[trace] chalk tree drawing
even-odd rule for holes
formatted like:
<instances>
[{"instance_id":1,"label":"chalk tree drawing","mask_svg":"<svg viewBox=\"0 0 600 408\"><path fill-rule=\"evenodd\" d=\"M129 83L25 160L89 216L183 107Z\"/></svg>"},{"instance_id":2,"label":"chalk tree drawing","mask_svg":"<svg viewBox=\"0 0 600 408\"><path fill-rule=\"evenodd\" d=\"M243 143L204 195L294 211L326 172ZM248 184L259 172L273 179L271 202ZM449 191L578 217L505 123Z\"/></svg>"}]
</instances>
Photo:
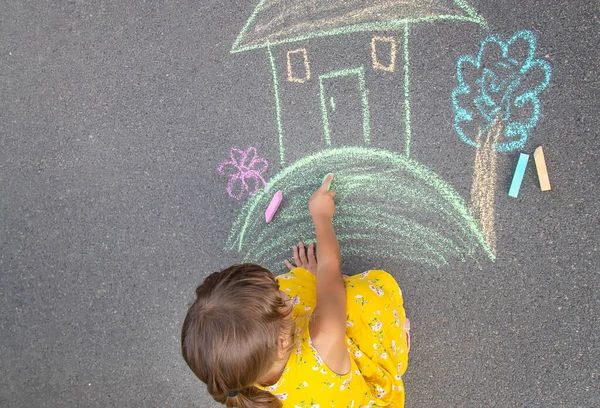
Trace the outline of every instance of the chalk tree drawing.
<instances>
[{"instance_id":1,"label":"chalk tree drawing","mask_svg":"<svg viewBox=\"0 0 600 408\"><path fill-rule=\"evenodd\" d=\"M481 42L477 56L468 55L462 56L457 60L457 72L458 86L453 90L452 99L455 113L454 126L460 138L466 143L481 148L480 139L495 124L503 127L503 140L494 145L497 152L507 152L523 148L529 134L539 120L541 109L539 94L549 85L551 74L551 67L544 59L535 58L536 44L536 37L531 31L518 31L509 40L504 41L496 35L490 35ZM469 131L465 125L473 122L478 126ZM470 82L466 77L464 72L473 69Z\"/></svg>"},{"instance_id":2,"label":"chalk tree drawing","mask_svg":"<svg viewBox=\"0 0 600 408\"><path fill-rule=\"evenodd\" d=\"M479 220L473 217L466 202L440 177L425 166L410 158L412 131L411 125L409 36L412 25L446 20L486 27L485 21L465 0L398 0L376 1L354 0L261 0L233 44L231 54L264 49L272 75L281 171L267 182L269 191L283 191L284 200L272 222L265 224L264 213L273 195L262 189L248 199L234 223L227 242L229 248L243 253L246 261L259 262L274 271L283 271L283 258L289 256L290 245L298 240L309 242L314 239L314 231L305 203L326 173L333 172L337 206L335 221L342 254L402 259L415 263L439 267L454 259L466 260L495 259L495 254L481 230ZM375 147L368 100L378 97L370 92L364 61L352 66L323 67L311 60L313 39L330 37L337 48L342 37L354 33L372 33L372 38L365 44L366 58L370 58L378 80L383 77L392 87L401 82L403 91L399 107L405 125L397 130L402 154ZM280 89L289 97L292 87L310 87L312 94L319 95L314 104L319 104L323 129L323 151L305 156L289 166L286 162L283 110L286 105ZM330 124L340 108L330 86L343 81L354 84L353 102L361 113L358 122L360 136L347 141L339 131L334 135ZM403 60L403 71L395 74L396 54ZM398 30L398 40L390 34Z\"/></svg>"},{"instance_id":3,"label":"chalk tree drawing","mask_svg":"<svg viewBox=\"0 0 600 408\"><path fill-rule=\"evenodd\" d=\"M455 113L454 126L459 136L464 142L477 148L471 194L471 205L474 215L481 220L482 230L490 246L495 250L494 203L496 172L496 152L507 152L523 148L529 135L538 122L541 114L541 104L538 96L549 84L551 76L551 68L547 61L535 57L536 47L536 37L531 31L518 31L506 42L496 35L490 35L481 42L478 54L461 56L457 61L457 74L458 84L452 93L452 101Z\"/></svg>"},{"instance_id":4,"label":"chalk tree drawing","mask_svg":"<svg viewBox=\"0 0 600 408\"><path fill-rule=\"evenodd\" d=\"M256 148L250 147L244 151L237 148L231 148L230 153L230 158L223 161L217 169L218 173L228 177L227 191L230 197L240 200L246 194L251 196L257 193L261 187L268 187L263 175L268 168L268 164L266 160L256 156Z\"/></svg>"}]
</instances>

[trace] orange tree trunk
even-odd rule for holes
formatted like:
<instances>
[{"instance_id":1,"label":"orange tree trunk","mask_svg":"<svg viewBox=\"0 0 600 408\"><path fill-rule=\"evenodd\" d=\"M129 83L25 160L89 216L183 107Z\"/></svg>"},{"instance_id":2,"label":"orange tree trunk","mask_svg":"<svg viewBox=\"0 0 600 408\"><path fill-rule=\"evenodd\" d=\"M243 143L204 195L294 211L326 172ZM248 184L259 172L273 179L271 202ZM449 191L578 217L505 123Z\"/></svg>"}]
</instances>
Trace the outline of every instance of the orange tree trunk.
<instances>
[{"instance_id":1,"label":"orange tree trunk","mask_svg":"<svg viewBox=\"0 0 600 408\"><path fill-rule=\"evenodd\" d=\"M497 158L496 145L503 131L503 127L500 121L497 119L487 132L485 140L477 152L475 157L470 206L474 217L480 221L481 229L492 252L496 254L496 238L495 225L494 202L496 186L496 170Z\"/></svg>"}]
</instances>

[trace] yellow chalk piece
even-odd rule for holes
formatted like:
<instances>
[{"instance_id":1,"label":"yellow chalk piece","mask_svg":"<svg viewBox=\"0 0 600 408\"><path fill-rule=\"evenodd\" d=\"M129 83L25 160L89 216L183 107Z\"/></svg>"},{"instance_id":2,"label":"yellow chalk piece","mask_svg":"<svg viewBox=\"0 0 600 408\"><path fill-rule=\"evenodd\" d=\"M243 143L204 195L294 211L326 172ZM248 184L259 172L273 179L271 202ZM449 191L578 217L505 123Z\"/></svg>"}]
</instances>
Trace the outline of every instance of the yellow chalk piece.
<instances>
[{"instance_id":1,"label":"yellow chalk piece","mask_svg":"<svg viewBox=\"0 0 600 408\"><path fill-rule=\"evenodd\" d=\"M534 157L538 175L541 189L542 191L546 191L551 190L551 187L548 174L544 155L542 145L534 151Z\"/></svg>"}]
</instances>

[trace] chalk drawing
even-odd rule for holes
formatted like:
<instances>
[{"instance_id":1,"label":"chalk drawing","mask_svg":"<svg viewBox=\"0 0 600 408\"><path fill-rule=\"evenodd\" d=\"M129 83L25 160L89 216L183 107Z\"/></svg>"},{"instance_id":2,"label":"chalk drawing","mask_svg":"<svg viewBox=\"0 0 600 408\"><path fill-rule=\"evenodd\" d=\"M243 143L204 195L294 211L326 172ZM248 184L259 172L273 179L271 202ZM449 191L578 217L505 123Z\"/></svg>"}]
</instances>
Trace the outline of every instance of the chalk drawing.
<instances>
[{"instance_id":1,"label":"chalk drawing","mask_svg":"<svg viewBox=\"0 0 600 408\"><path fill-rule=\"evenodd\" d=\"M262 215L271 198L270 194L260 191L245 204L229 235L227 245L229 249L241 252L247 261L258 262L274 271L283 271L283 259L289 256L290 244L301 240L307 243L314 239L314 228L305 204L326 173L334 172L337 208L334 223L338 232L342 255L370 255L384 259L407 260L415 263L438 267L447 264L451 259L472 260L487 259L494 260L495 256L464 201L451 186L429 169L415 161L397 153L368 147L344 147L323 151L303 158L282 170L268 182L269 189L281 190L286 198L279 209L276 220L266 225Z\"/></svg>"},{"instance_id":2,"label":"chalk drawing","mask_svg":"<svg viewBox=\"0 0 600 408\"><path fill-rule=\"evenodd\" d=\"M498 153L523 149L529 134L539 121L541 110L539 95L549 84L551 76L551 68L547 61L535 57L536 45L536 36L530 31L519 31L505 42L497 35L490 35L481 42L478 54L461 56L457 61L457 72L458 86L452 91L452 101L455 113L454 126L460 138L469 145L480 147L479 139L487 133L494 123L501 123L503 127L501 138L494 148ZM515 56L523 41L527 48L526 56L521 60ZM469 68L477 73L470 76L475 79L468 82L464 74ZM471 126L476 132L469 133L466 127L475 123L478 127ZM492 61L488 59L498 54L497 50L501 51L499 57Z\"/></svg>"},{"instance_id":3,"label":"chalk drawing","mask_svg":"<svg viewBox=\"0 0 600 408\"><path fill-rule=\"evenodd\" d=\"M495 253L496 245L494 206L496 179L496 153L523 149L529 135L538 122L541 114L541 104L538 95L549 85L551 74L551 66L545 61L535 57L536 45L536 37L531 31L518 31L505 42L497 34L490 35L481 42L478 54L461 56L457 61L457 74L458 84L452 93L451 98L455 114L454 119L454 126L460 138L466 143L478 148L475 159L471 197L471 209L474 215L479 218L482 230L490 247Z\"/></svg>"},{"instance_id":4,"label":"chalk drawing","mask_svg":"<svg viewBox=\"0 0 600 408\"><path fill-rule=\"evenodd\" d=\"M408 42L409 40L409 25L404 26L403 49L404 64L403 68L404 76L404 102L405 124L405 153L406 157L410 157L411 144L412 140L411 112L410 101L410 62Z\"/></svg>"},{"instance_id":5,"label":"chalk drawing","mask_svg":"<svg viewBox=\"0 0 600 408\"><path fill-rule=\"evenodd\" d=\"M401 29L406 25L444 21L461 21L473 23L486 27L486 21L464 0L414 0L409 2L405 0L385 0L374 2L339 0L332 0L310 7L305 0L286 0L286 7L281 7L280 0L261 0L232 45L231 53L236 53L306 40L320 37L342 35L360 32L389 31Z\"/></svg>"},{"instance_id":6,"label":"chalk drawing","mask_svg":"<svg viewBox=\"0 0 600 408\"><path fill-rule=\"evenodd\" d=\"M275 101L276 109L276 116L278 137L280 154L280 163L283 167L285 163L284 132L283 133L282 115L282 110L281 106L279 84L277 70L271 48L269 44L267 48L272 75L274 90Z\"/></svg>"},{"instance_id":7,"label":"chalk drawing","mask_svg":"<svg viewBox=\"0 0 600 408\"><path fill-rule=\"evenodd\" d=\"M217 171L220 174L228 177L228 182L226 190L230 197L240 200L246 194L251 196L257 193L263 185L267 189L267 184L262 176L268 168L268 164L266 160L256 156L256 148L250 147L244 151L238 148L231 148L230 153L230 158L225 160L218 166Z\"/></svg>"},{"instance_id":8,"label":"chalk drawing","mask_svg":"<svg viewBox=\"0 0 600 408\"><path fill-rule=\"evenodd\" d=\"M272 76L281 170L267 184L266 188L281 190L286 198L279 209L277 217L267 226L261 217L271 198L264 190L258 191L248 200L232 227L227 244L230 249L240 251L246 261L258 262L275 271L283 271L282 259L288 256L290 243L302 240L307 243L314 239L313 226L306 208L306 202L325 174L335 172L337 212L334 218L343 255L365 255L398 259L438 267L455 259L466 260L495 259L495 245L493 204L484 188L490 181L490 175L495 174L495 152L502 126L481 132L489 138L480 146L474 170L471 209L448 183L426 167L410 158L412 139L411 112L411 64L409 43L412 25L448 21L473 23L485 28L486 21L464 0L386 0L374 2L335 0L320 2L309 0L261 0L232 45L231 54L265 48ZM372 69L383 71L379 76L394 72L399 45L394 36L383 36L379 33L399 30L398 39L402 38L402 59L403 103L400 111L404 121L404 131L398 131L402 154L371 147L371 127L369 107L369 94L364 66L335 69L331 72L321 73L316 63L310 64L306 47L292 44L321 37L332 37L363 32L373 32L370 42ZM287 81L310 86L310 76L318 77L320 103L325 150L305 157L290 165L286 164L283 110L278 69L287 69ZM332 147L331 117L343 100L328 94L329 83L337 78L350 78L358 83L362 117L362 146ZM486 75L483 88L498 91L497 79ZM276 59L274 52L275 47L287 53L287 61ZM389 47L389 64L383 55L378 55L378 48ZM493 95L483 95L476 103L483 107ZM300 56L303 60L304 74L296 63Z\"/></svg>"},{"instance_id":9,"label":"chalk drawing","mask_svg":"<svg viewBox=\"0 0 600 408\"><path fill-rule=\"evenodd\" d=\"M374 70L381 70L389 72L394 72L395 68L396 55L397 51L397 45L393 37L385 37L373 36L371 40L371 57ZM377 43L385 43L389 44L390 55L389 58L390 60L388 64L382 63L378 57L377 47Z\"/></svg>"},{"instance_id":10,"label":"chalk drawing","mask_svg":"<svg viewBox=\"0 0 600 408\"><path fill-rule=\"evenodd\" d=\"M325 95L324 82L329 79L347 76L357 76L359 87L361 102L363 121L363 139L365 144L368 145L370 140L370 116L366 85L365 80L364 67L359 67L359 68L340 70L325 74L319 76L320 95L321 105L322 119L324 127L324 138L326 145L331 146L331 135L329 117Z\"/></svg>"},{"instance_id":11,"label":"chalk drawing","mask_svg":"<svg viewBox=\"0 0 600 408\"><path fill-rule=\"evenodd\" d=\"M287 63L288 81L293 82L299 83L303 83L310 80L310 66L306 49L304 48L288 51L287 56ZM304 70L304 77L297 77L294 73L292 66L291 59L294 54L302 54L303 58Z\"/></svg>"},{"instance_id":12,"label":"chalk drawing","mask_svg":"<svg viewBox=\"0 0 600 408\"><path fill-rule=\"evenodd\" d=\"M335 0L320 2L301 0L261 0L232 44L231 53L237 53L266 48L272 72L278 133L280 148L280 165L285 166L284 138L282 119L282 106L280 98L278 76L272 50L274 46L286 46L292 43L322 37L348 35L353 33L403 30L404 84L404 118L405 122L404 143L405 153L409 158L412 140L412 132L410 107L410 77L409 38L410 26L417 24L450 21L473 23L486 28L487 22L464 0L385 0L374 2Z\"/></svg>"},{"instance_id":13,"label":"chalk drawing","mask_svg":"<svg viewBox=\"0 0 600 408\"><path fill-rule=\"evenodd\" d=\"M470 204L473 215L480 220L482 232L492 252L496 253L495 211L494 206L496 187L496 164L497 160L495 147L502 132L502 124L489 128L485 141L476 153L473 176L473 181L471 191L471 200Z\"/></svg>"}]
</instances>

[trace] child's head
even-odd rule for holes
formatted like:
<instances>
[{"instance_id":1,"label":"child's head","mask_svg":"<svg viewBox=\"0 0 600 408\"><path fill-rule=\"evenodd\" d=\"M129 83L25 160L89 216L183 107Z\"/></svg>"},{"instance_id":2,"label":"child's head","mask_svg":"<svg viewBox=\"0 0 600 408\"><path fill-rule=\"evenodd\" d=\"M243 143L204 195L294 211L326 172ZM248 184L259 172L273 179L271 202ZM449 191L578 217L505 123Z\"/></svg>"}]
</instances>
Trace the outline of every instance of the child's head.
<instances>
[{"instance_id":1,"label":"child's head","mask_svg":"<svg viewBox=\"0 0 600 408\"><path fill-rule=\"evenodd\" d=\"M215 400L228 406L247 407L281 407L280 403L273 395L254 386L271 368L279 356L281 334L289 332L291 321L287 318L291 311L279 289L279 285L272 273L258 265L252 264L233 265L222 271L211 274L196 290L196 299L190 307L183 324L181 337L183 356L188 365L200 380L206 383L209 392Z\"/></svg>"}]
</instances>

